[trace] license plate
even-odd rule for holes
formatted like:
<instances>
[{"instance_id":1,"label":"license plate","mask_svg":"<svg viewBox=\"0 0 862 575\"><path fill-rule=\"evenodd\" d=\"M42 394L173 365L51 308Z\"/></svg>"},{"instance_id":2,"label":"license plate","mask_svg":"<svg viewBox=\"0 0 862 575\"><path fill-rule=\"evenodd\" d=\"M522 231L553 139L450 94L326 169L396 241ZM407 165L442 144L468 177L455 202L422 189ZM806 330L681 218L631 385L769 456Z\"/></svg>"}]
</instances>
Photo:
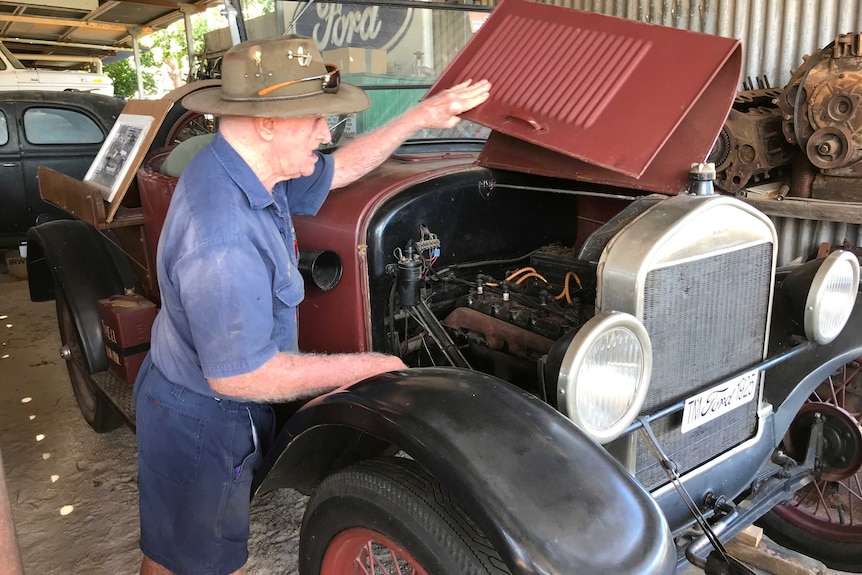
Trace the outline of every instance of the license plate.
<instances>
[{"instance_id":1,"label":"license plate","mask_svg":"<svg viewBox=\"0 0 862 575\"><path fill-rule=\"evenodd\" d=\"M683 418L681 432L685 433L713 420L752 400L756 396L760 370L752 370L729 381L718 385L686 400L683 412Z\"/></svg>"}]
</instances>

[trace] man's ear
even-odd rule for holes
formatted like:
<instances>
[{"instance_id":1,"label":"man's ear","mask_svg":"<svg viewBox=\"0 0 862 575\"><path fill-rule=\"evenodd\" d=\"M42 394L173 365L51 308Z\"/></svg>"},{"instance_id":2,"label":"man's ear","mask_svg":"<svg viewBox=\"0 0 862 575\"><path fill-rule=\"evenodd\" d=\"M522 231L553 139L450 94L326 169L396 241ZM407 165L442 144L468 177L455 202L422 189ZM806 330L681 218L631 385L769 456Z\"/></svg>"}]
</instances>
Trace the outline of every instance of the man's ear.
<instances>
[{"instance_id":1,"label":"man's ear","mask_svg":"<svg viewBox=\"0 0 862 575\"><path fill-rule=\"evenodd\" d=\"M253 119L256 132L261 139L268 142L274 138L275 126L276 120L272 118L257 117Z\"/></svg>"}]
</instances>

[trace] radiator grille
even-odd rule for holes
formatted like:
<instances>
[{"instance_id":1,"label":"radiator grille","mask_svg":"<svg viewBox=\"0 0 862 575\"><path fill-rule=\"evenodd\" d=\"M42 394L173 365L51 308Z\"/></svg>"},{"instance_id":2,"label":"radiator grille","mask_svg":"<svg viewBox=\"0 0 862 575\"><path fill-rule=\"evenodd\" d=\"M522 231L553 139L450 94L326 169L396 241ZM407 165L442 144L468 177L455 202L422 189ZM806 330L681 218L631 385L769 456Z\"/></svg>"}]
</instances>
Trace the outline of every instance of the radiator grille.
<instances>
[{"instance_id":1,"label":"radiator grille","mask_svg":"<svg viewBox=\"0 0 862 575\"><path fill-rule=\"evenodd\" d=\"M651 271L646 276L644 298L644 322L653 344L654 360L652 379L644 410L648 413L664 405L678 401L762 360L771 285L772 244L759 245ZM753 436L756 430L757 401L752 401L713 421L683 435L680 430L681 413L656 421L652 428L666 453L675 461L682 474ZM636 477L647 489L653 489L667 482L667 477L646 444L639 440L636 456Z\"/></svg>"},{"instance_id":2,"label":"radiator grille","mask_svg":"<svg viewBox=\"0 0 862 575\"><path fill-rule=\"evenodd\" d=\"M645 412L689 396L736 371L740 371L762 360L771 285L772 244L761 244L751 247L650 271L645 281L643 322L652 341L654 363L650 388L644 406Z\"/></svg>"},{"instance_id":3,"label":"radiator grille","mask_svg":"<svg viewBox=\"0 0 862 575\"><path fill-rule=\"evenodd\" d=\"M681 413L653 422L651 426L662 448L677 465L680 475L728 450L755 435L757 419L756 420L757 401L752 401L715 420L684 434L680 432ZM648 489L652 490L668 482L667 475L647 444L638 435L637 440L638 448L636 452L636 479Z\"/></svg>"}]
</instances>

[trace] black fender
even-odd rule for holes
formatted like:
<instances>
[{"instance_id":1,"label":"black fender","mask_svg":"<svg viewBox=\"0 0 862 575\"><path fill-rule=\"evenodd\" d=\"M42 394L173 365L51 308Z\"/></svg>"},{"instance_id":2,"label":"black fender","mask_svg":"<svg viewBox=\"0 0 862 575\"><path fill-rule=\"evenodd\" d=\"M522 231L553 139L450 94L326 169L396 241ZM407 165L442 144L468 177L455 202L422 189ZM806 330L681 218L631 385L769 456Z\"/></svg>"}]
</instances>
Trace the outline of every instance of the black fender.
<instances>
[{"instance_id":1,"label":"black fender","mask_svg":"<svg viewBox=\"0 0 862 575\"><path fill-rule=\"evenodd\" d=\"M65 296L80 336L83 355L90 373L105 371L108 367L98 310L97 300L111 295L124 293L124 275L118 267L116 256L110 251L114 249L99 232L88 223L74 220L56 220L31 228L28 232L27 270L31 301L44 301Z\"/></svg>"},{"instance_id":2,"label":"black fender","mask_svg":"<svg viewBox=\"0 0 862 575\"><path fill-rule=\"evenodd\" d=\"M402 449L458 497L460 503L486 534L513 574L588 573L595 575L654 574L675 572L676 555L667 524L654 500L607 452L551 407L508 383L483 373L451 368L421 368L379 375L318 398L299 409L287 422L264 465L263 480L257 486L261 492L288 486L306 490L334 470L390 445Z\"/></svg>"},{"instance_id":3,"label":"black fender","mask_svg":"<svg viewBox=\"0 0 862 575\"><path fill-rule=\"evenodd\" d=\"M841 366L862 356L862 294L857 294L855 305L847 324L837 338L828 344L813 346L811 351L795 356L771 369L767 372L764 389L764 398L775 406L774 433L778 441L782 438L799 411L814 390Z\"/></svg>"}]
</instances>

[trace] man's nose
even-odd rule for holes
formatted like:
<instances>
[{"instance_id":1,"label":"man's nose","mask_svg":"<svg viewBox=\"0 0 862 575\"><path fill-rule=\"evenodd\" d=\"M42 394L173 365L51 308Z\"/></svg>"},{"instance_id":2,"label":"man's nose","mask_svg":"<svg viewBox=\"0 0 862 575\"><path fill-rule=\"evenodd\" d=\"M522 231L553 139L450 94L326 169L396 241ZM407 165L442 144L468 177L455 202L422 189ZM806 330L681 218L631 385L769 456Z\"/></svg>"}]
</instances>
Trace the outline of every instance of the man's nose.
<instances>
[{"instance_id":1,"label":"man's nose","mask_svg":"<svg viewBox=\"0 0 862 575\"><path fill-rule=\"evenodd\" d=\"M324 121L318 123L318 127L316 136L319 141L324 144L328 144L332 141L330 129L327 123L324 118Z\"/></svg>"}]
</instances>

